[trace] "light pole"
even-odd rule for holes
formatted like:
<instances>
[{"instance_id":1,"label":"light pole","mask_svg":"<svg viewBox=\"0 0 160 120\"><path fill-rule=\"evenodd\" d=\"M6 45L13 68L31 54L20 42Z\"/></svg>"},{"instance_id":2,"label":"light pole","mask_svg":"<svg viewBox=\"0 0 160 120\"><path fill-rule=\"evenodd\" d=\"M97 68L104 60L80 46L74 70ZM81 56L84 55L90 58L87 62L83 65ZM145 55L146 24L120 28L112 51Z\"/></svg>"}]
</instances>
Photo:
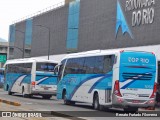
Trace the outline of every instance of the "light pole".
<instances>
[{"instance_id":1,"label":"light pole","mask_svg":"<svg viewBox=\"0 0 160 120\"><path fill-rule=\"evenodd\" d=\"M23 34L24 37L23 42L23 47L22 58L24 58L25 50L25 32L20 30L16 30L18 29L14 30L17 31ZM15 48L16 48L16 47L15 46Z\"/></svg>"},{"instance_id":2,"label":"light pole","mask_svg":"<svg viewBox=\"0 0 160 120\"><path fill-rule=\"evenodd\" d=\"M48 59L49 61L50 53L50 28L46 26L40 25L34 25L37 26L44 28L48 30L48 35L49 33L48 38Z\"/></svg>"}]
</instances>

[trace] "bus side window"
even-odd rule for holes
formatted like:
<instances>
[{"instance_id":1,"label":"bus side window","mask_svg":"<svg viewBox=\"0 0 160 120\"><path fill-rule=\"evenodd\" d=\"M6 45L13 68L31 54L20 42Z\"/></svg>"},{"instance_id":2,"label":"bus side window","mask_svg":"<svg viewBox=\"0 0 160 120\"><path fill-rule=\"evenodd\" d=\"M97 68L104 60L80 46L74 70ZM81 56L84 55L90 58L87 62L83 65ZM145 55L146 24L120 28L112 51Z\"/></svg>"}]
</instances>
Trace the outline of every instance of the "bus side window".
<instances>
[{"instance_id":1,"label":"bus side window","mask_svg":"<svg viewBox=\"0 0 160 120\"><path fill-rule=\"evenodd\" d=\"M114 62L115 55L107 55L109 56L105 56L104 59L104 70L103 68L104 73L108 73L108 72L112 71Z\"/></svg>"},{"instance_id":2,"label":"bus side window","mask_svg":"<svg viewBox=\"0 0 160 120\"><path fill-rule=\"evenodd\" d=\"M31 74L32 67L32 63L24 63L24 67L23 70L24 68L24 73L27 74Z\"/></svg>"},{"instance_id":3,"label":"bus side window","mask_svg":"<svg viewBox=\"0 0 160 120\"><path fill-rule=\"evenodd\" d=\"M83 70L84 66L85 58L79 58L75 59L76 61L76 67L77 71L76 69L76 74L84 74L85 72L84 68Z\"/></svg>"},{"instance_id":4,"label":"bus side window","mask_svg":"<svg viewBox=\"0 0 160 120\"><path fill-rule=\"evenodd\" d=\"M96 57L87 57L86 59L85 57L85 62L83 67L85 72L85 74L93 74L94 73L94 69L96 61Z\"/></svg>"},{"instance_id":5,"label":"bus side window","mask_svg":"<svg viewBox=\"0 0 160 120\"><path fill-rule=\"evenodd\" d=\"M96 58L96 62L93 64L95 64L94 71L95 74L104 74L103 71L103 69L104 65L103 67L104 60L104 56L97 56Z\"/></svg>"}]
</instances>

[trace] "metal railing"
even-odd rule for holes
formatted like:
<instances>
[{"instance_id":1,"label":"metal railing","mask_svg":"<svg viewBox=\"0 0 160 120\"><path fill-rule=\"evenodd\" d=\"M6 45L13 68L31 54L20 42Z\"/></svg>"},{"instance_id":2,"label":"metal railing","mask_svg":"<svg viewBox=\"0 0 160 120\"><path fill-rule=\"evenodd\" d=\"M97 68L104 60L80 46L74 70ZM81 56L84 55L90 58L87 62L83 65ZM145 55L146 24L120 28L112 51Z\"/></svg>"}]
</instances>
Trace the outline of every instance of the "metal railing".
<instances>
[{"instance_id":1,"label":"metal railing","mask_svg":"<svg viewBox=\"0 0 160 120\"><path fill-rule=\"evenodd\" d=\"M46 8L39 11L30 15L24 17L20 19L13 21L13 25L14 24L27 20L25 19L29 19L43 14L49 12L53 10L55 10L64 6L65 5L65 1L59 3Z\"/></svg>"}]
</instances>

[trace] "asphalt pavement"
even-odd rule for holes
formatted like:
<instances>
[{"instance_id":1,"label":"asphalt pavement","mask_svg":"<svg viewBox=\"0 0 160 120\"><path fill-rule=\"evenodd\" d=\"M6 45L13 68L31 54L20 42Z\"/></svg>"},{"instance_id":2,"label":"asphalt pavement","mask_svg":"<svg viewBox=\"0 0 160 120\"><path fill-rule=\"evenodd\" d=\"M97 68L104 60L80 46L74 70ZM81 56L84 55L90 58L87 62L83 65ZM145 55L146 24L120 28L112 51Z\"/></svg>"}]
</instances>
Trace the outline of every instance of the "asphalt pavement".
<instances>
[{"instance_id":1,"label":"asphalt pavement","mask_svg":"<svg viewBox=\"0 0 160 120\"><path fill-rule=\"evenodd\" d=\"M21 94L8 95L7 92L6 92L1 89L0 90L0 99L10 100L11 101L16 102L21 104L21 106L15 106L2 103L0 103L0 111L30 111L34 112L39 111L43 112L44 111L52 112L52 116L50 116L46 118L31 118L34 119L39 119L37 120L46 119L71 119L69 116L71 116L77 116L73 118L75 119L84 120L86 119L93 120L101 119L99 120L110 120L115 119L119 120L123 119L123 120L127 119L128 120L128 117L117 117L115 116L117 112L118 113L123 114L123 111L120 109L112 109L108 110L100 111L93 110L91 104L81 103L79 103L73 106L65 105L64 105L62 100L57 100L55 95L50 100L42 99L42 97L40 96L34 96L31 98L23 98ZM131 120L139 120L144 119L144 117L130 117ZM145 117L146 120L154 119L155 120L159 120L159 117ZM64 114L68 116L64 116L60 117L61 115L61 114L56 118L57 117L57 113L59 113L59 112ZM160 111L159 109L156 109L156 111ZM143 111L143 109L140 109L140 111ZM79 117L82 115L83 113L83 117ZM26 118L24 119L29 119L27 118ZM8 120L8 118L6 119ZM21 119L20 117L19 119ZM16 120L18 120L17 118ZM154 114L154 111L153 112ZM1 117L0 119L1 120Z\"/></svg>"}]
</instances>

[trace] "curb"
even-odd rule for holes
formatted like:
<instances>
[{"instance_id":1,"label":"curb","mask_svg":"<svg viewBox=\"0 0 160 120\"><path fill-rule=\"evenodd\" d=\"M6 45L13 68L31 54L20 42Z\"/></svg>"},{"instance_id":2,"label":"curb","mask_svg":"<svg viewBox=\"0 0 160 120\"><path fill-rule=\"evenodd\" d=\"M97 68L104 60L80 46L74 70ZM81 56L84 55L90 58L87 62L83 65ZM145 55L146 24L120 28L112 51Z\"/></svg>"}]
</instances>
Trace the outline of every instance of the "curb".
<instances>
[{"instance_id":1,"label":"curb","mask_svg":"<svg viewBox=\"0 0 160 120\"><path fill-rule=\"evenodd\" d=\"M57 117L68 118L72 120L86 120L86 119L73 116L62 113L61 113L57 111L51 111L51 115L53 115Z\"/></svg>"},{"instance_id":2,"label":"curb","mask_svg":"<svg viewBox=\"0 0 160 120\"><path fill-rule=\"evenodd\" d=\"M0 102L11 105L16 106L21 106L21 104L17 102L14 102L6 100L0 99Z\"/></svg>"}]
</instances>

